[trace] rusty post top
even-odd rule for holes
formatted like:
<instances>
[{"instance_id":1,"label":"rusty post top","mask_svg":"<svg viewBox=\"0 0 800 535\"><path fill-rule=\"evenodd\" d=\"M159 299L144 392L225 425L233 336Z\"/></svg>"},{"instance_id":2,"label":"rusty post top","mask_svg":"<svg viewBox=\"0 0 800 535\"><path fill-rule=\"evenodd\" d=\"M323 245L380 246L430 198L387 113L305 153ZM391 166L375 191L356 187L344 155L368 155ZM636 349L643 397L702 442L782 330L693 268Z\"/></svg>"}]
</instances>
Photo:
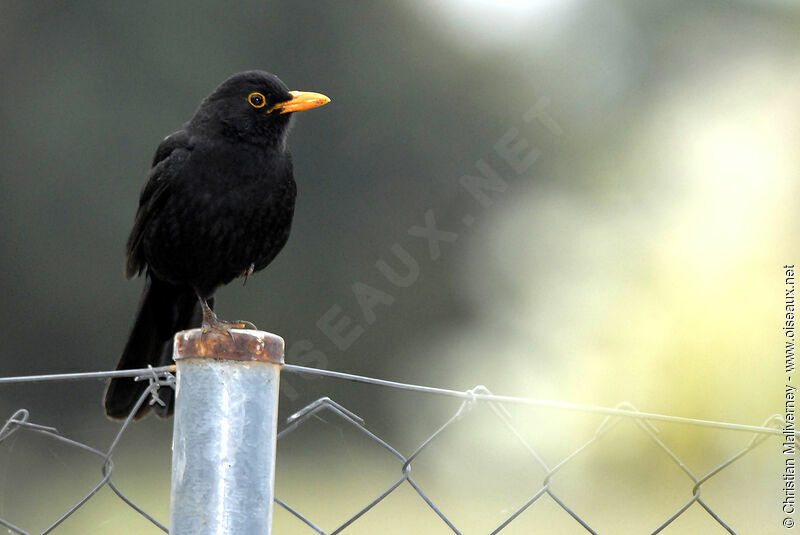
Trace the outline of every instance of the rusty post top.
<instances>
[{"instance_id":1,"label":"rusty post top","mask_svg":"<svg viewBox=\"0 0 800 535\"><path fill-rule=\"evenodd\" d=\"M174 360L194 358L207 358L229 360L266 362L283 365L284 361L284 339L274 334L262 331L233 329L230 336L214 331L203 333L201 328L177 332L174 339Z\"/></svg>"}]
</instances>

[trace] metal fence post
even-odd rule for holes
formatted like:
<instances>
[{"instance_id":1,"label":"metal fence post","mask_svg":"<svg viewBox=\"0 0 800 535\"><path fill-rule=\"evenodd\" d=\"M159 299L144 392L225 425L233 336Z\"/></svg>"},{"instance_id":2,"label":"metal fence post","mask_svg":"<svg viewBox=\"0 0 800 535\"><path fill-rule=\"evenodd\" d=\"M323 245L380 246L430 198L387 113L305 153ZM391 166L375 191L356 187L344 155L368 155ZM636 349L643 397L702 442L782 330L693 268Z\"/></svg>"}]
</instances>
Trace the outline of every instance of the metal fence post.
<instances>
[{"instance_id":1,"label":"metal fence post","mask_svg":"<svg viewBox=\"0 0 800 535\"><path fill-rule=\"evenodd\" d=\"M280 367L283 363L284 340L276 335L259 331L234 330L232 338L212 332L202 335L199 328L175 334L174 355L177 366L177 382L175 403L171 491L170 535L262 535L271 533L273 500L278 395Z\"/></svg>"}]
</instances>

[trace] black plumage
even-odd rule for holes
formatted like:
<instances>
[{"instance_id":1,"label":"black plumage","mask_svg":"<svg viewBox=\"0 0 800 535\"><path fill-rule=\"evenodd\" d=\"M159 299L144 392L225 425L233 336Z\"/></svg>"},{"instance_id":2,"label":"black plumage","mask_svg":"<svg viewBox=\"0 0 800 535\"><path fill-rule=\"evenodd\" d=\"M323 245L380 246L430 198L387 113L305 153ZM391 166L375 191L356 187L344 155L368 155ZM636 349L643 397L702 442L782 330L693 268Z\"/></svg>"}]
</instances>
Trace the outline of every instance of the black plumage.
<instances>
[{"instance_id":1,"label":"black plumage","mask_svg":"<svg viewBox=\"0 0 800 535\"><path fill-rule=\"evenodd\" d=\"M246 322L221 322L211 310L216 289L238 277L266 268L284 246L290 233L296 193L291 157L286 142L292 112L327 104L328 98L316 93L290 92L277 76L261 71L247 71L230 77L202 102L192 119L179 130L165 138L157 148L148 179L140 196L139 206L127 246L126 274L129 278L145 272L146 281L135 322L117 369L132 369L170 364L174 332L202 325L206 329L224 330L250 325ZM106 393L105 406L108 417L126 418L148 384L128 378L113 378ZM160 415L172 414L171 393L165 407L153 406ZM151 407L146 403L138 410L137 418L145 415Z\"/></svg>"}]
</instances>

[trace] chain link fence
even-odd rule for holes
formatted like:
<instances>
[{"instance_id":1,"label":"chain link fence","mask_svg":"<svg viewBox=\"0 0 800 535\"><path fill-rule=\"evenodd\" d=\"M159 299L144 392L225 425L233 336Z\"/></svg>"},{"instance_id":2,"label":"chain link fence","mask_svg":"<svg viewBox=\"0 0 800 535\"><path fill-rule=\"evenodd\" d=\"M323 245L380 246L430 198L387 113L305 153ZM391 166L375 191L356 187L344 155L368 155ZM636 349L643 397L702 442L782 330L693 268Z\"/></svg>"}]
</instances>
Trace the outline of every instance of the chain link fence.
<instances>
[{"instance_id":1,"label":"chain link fence","mask_svg":"<svg viewBox=\"0 0 800 535\"><path fill-rule=\"evenodd\" d=\"M727 533L737 533L736 528L711 506L702 495L703 486L770 438L781 435L784 420L778 415L769 417L761 427L700 420L641 412L629 403L622 403L614 408L608 408L493 395L485 386L478 386L465 392L406 384L286 364L283 371L307 373L372 384L377 387L407 390L462 399L457 410L411 452L405 455L368 428L358 415L328 397L318 399L290 417L278 435L278 449L283 440L322 415L334 418L336 425L354 430L395 460L396 478L337 527L326 529L300 504L281 499L279 485L275 503L303 525L297 533L332 535L344 532L391 495L406 485L441 522L438 528L457 534L473 533L472 526L459 525L448 510L438 504L422 483L412 475L412 466L422 453L438 441L447 430L463 424L465 416L481 404L487 405L495 419L526 452L530 463L545 475L526 499L514 506L503 520L489 534L510 532L518 518L538 502L549 500L564 512L579 532L598 533L592 519L553 488L562 469L586 454L610 436L609 431L620 425L629 425L653 444L662 457L677 466L684 475L688 500L647 533L659 534L688 511L698 508ZM123 502L163 532L168 532L168 528L128 497L113 481L114 469L113 455L128 429L139 406L144 403L159 403L159 388L174 388L173 366L154 369L119 372L99 372L0 379L0 384L39 381L55 381L128 375L150 384L127 420L122 424L108 448L102 449L64 436L55 428L34 422L26 409L19 409L8 418L0 431L0 445L19 433L31 433L96 456L100 474L95 486L39 533L51 533L92 499L106 486ZM584 442L555 463L548 463L520 432L506 408L507 403L605 414L602 424L587 433ZM660 421L750 433L749 438L741 439L741 448L706 473L696 474L658 434L654 421ZM29 535L25 527L0 516L0 523L10 533ZM343 494L356 482L337 481Z\"/></svg>"}]
</instances>

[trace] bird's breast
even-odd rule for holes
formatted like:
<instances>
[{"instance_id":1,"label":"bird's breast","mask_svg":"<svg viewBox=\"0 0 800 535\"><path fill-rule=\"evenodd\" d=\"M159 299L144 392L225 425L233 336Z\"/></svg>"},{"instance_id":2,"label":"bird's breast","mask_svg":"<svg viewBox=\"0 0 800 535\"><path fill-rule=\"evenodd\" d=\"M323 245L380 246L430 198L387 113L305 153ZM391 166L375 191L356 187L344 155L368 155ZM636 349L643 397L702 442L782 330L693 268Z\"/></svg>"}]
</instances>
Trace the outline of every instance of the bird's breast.
<instances>
[{"instance_id":1,"label":"bird's breast","mask_svg":"<svg viewBox=\"0 0 800 535\"><path fill-rule=\"evenodd\" d=\"M252 266L259 270L270 263L287 241L294 209L296 189L292 174L290 157L234 147L217 146L193 151L181 173L148 242L148 261L165 279L187 283L208 292L242 274Z\"/></svg>"}]
</instances>

